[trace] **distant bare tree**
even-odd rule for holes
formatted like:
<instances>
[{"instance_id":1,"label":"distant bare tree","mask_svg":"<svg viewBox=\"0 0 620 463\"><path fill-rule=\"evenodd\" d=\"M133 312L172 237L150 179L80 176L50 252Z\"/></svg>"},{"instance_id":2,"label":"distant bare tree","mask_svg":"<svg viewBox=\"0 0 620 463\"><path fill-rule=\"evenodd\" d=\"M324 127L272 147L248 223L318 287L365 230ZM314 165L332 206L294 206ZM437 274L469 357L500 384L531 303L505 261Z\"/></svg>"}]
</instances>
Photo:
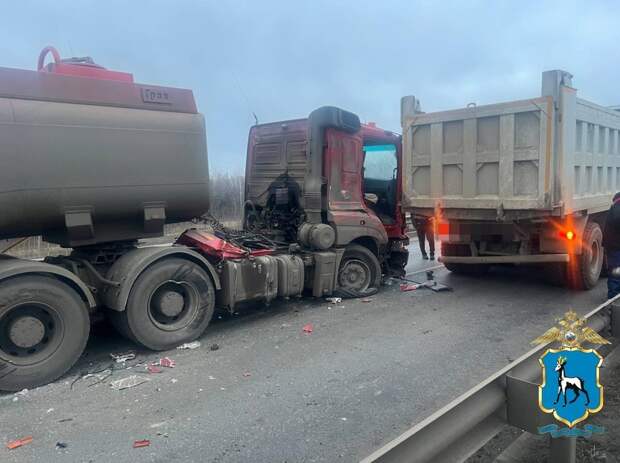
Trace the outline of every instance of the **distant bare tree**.
<instances>
[{"instance_id":1,"label":"distant bare tree","mask_svg":"<svg viewBox=\"0 0 620 463\"><path fill-rule=\"evenodd\" d=\"M221 221L232 222L240 222L242 218L244 193L244 177L240 175L232 175L228 173L212 173L210 177L210 211L213 216Z\"/></svg>"}]
</instances>

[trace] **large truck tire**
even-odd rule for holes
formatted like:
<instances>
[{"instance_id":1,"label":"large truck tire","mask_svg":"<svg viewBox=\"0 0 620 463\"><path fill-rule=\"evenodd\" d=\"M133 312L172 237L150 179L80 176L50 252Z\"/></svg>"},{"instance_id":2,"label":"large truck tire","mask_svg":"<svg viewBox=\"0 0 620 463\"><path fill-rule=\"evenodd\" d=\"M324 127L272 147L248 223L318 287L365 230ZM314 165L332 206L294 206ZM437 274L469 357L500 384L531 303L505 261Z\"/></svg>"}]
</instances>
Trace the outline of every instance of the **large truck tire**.
<instances>
[{"instance_id":1,"label":"large truck tire","mask_svg":"<svg viewBox=\"0 0 620 463\"><path fill-rule=\"evenodd\" d=\"M87 306L75 290L61 281L47 276L24 275L12 278L0 283L0 391L17 391L27 388L31 388L48 383L60 377L72 367L84 351L89 336L90 322Z\"/></svg>"},{"instance_id":2,"label":"large truck tire","mask_svg":"<svg viewBox=\"0 0 620 463\"><path fill-rule=\"evenodd\" d=\"M189 260L180 258L167 258L150 265L139 275L130 292L126 310L121 312L111 311L111 319L118 331L126 337L152 350L167 350L196 339L205 331L213 316L215 303L215 289L210 276L197 264Z\"/></svg>"},{"instance_id":3,"label":"large truck tire","mask_svg":"<svg viewBox=\"0 0 620 463\"><path fill-rule=\"evenodd\" d=\"M380 287L382 274L381 267L379 261L373 252L363 246L355 244L350 244L346 248L340 263L337 278L338 287L335 292L338 296L347 298L366 297L376 293Z\"/></svg>"},{"instance_id":4,"label":"large truck tire","mask_svg":"<svg viewBox=\"0 0 620 463\"><path fill-rule=\"evenodd\" d=\"M568 286L573 289L582 290L587 290L593 288L598 282L603 264L604 258L604 253L602 245L602 232L598 223L591 221L586 224L581 241L582 251L580 255L571 255L566 273Z\"/></svg>"},{"instance_id":5,"label":"large truck tire","mask_svg":"<svg viewBox=\"0 0 620 463\"><path fill-rule=\"evenodd\" d=\"M467 275L482 275L488 272L490 265L486 264L467 264L451 263L443 262L446 269L453 273ZM471 256L471 251L468 245L455 244L441 243L441 252L442 256Z\"/></svg>"}]
</instances>

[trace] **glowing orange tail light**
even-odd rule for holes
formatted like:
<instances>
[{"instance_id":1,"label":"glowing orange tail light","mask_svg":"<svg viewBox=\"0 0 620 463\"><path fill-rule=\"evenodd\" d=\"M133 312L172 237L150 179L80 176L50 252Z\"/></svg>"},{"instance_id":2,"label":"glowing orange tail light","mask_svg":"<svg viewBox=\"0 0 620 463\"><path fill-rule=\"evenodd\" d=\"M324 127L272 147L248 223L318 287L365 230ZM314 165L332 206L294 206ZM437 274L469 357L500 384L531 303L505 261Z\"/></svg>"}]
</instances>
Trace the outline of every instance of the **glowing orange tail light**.
<instances>
[{"instance_id":1,"label":"glowing orange tail light","mask_svg":"<svg viewBox=\"0 0 620 463\"><path fill-rule=\"evenodd\" d=\"M566 239L570 241L575 239L575 233L571 230L565 231L567 232L562 233L562 236L566 238Z\"/></svg>"}]
</instances>

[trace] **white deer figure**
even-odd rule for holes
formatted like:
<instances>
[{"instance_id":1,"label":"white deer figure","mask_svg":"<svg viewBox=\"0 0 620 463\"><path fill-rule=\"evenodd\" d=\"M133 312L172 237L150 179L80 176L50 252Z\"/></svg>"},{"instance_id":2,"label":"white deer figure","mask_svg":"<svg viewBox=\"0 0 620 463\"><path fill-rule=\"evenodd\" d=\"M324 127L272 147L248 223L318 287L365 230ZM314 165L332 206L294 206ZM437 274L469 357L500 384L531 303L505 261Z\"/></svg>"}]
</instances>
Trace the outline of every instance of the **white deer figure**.
<instances>
[{"instance_id":1,"label":"white deer figure","mask_svg":"<svg viewBox=\"0 0 620 463\"><path fill-rule=\"evenodd\" d=\"M555 371L558 372L558 393L554 405L558 403L561 394L563 397L565 407L567 404L567 390L573 390L576 396L569 402L571 403L575 402L582 392L586 398L586 406L590 403L589 395L585 388L584 379L577 377L567 377L565 374L565 369L567 361L566 357L560 356L558 359Z\"/></svg>"}]
</instances>

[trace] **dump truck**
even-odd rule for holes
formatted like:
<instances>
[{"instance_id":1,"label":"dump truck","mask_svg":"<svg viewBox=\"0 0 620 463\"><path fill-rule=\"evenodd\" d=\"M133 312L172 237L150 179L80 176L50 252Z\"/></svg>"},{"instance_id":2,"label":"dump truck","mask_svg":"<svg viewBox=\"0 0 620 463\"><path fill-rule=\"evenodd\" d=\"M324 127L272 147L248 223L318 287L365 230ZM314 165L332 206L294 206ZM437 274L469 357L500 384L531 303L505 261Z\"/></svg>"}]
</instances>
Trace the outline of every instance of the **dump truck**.
<instances>
[{"instance_id":1,"label":"dump truck","mask_svg":"<svg viewBox=\"0 0 620 463\"><path fill-rule=\"evenodd\" d=\"M243 230L230 230L209 217L209 179L205 122L190 90L136 83L130 73L107 70L89 58L62 59L56 50L49 46L41 53L36 71L0 67L0 390L14 391L47 383L66 373L82 354L88 339L92 320L104 313L123 336L151 350L166 350L202 336L216 309L234 310L238 303L311 295L319 298L339 292L346 296L368 295L377 290L383 275L403 273L407 260L405 224L401 206L401 136L361 122L355 114L333 107L321 107L304 119L257 125L251 129L248 144ZM67 252L37 260L22 259L6 254L13 245L32 235L65 248ZM144 246L141 240L163 236L165 224L186 222L192 220L207 220L211 229L189 228L169 246ZM45 64L49 52L54 60Z\"/></svg>"},{"instance_id":2,"label":"dump truck","mask_svg":"<svg viewBox=\"0 0 620 463\"><path fill-rule=\"evenodd\" d=\"M556 70L543 72L541 95L530 99L480 106L469 104L466 108L424 114L420 109L420 102L412 95L401 100L404 166L403 207L415 214L434 219L441 243L441 261L451 272L481 274L496 264L535 264L544 266L552 274L579 289L591 289L598 280L604 261L601 232L613 194L620 189L620 112L579 98L570 73Z\"/></svg>"}]
</instances>

